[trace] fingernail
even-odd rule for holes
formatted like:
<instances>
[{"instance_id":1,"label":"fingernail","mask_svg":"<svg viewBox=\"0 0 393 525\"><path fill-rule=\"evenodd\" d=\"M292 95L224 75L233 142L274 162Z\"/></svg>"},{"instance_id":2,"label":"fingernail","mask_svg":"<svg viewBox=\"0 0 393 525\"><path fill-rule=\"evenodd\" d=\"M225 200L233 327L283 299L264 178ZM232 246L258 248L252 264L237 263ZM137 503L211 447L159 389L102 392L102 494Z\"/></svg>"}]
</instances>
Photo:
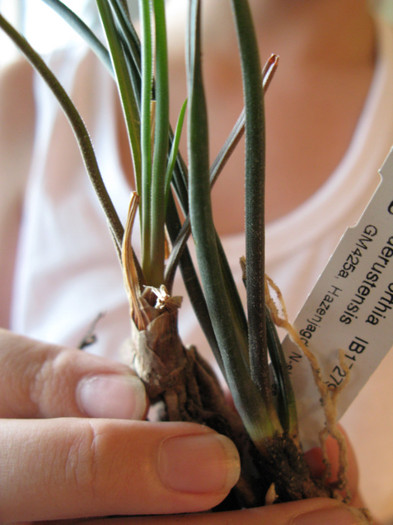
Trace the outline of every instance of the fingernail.
<instances>
[{"instance_id":1,"label":"fingernail","mask_svg":"<svg viewBox=\"0 0 393 525\"><path fill-rule=\"evenodd\" d=\"M355 511L358 509L352 509L339 506L326 509L321 509L297 516L292 520L291 525L363 525L369 523L361 513Z\"/></svg>"},{"instance_id":2,"label":"fingernail","mask_svg":"<svg viewBox=\"0 0 393 525\"><path fill-rule=\"evenodd\" d=\"M236 483L240 474L240 459L236 448L232 442L224 436L212 432L208 432L204 434L172 437L164 440L161 446L158 458L158 470L162 483L170 489L182 492L197 493L203 493L228 492Z\"/></svg>"},{"instance_id":3,"label":"fingernail","mask_svg":"<svg viewBox=\"0 0 393 525\"><path fill-rule=\"evenodd\" d=\"M103 374L98 376L87 377L81 380L77 387L76 398L80 409L87 415L91 417L127 419L140 419L144 416L146 409L146 396L144 386L140 379L132 375L127 375Z\"/></svg>"}]
</instances>

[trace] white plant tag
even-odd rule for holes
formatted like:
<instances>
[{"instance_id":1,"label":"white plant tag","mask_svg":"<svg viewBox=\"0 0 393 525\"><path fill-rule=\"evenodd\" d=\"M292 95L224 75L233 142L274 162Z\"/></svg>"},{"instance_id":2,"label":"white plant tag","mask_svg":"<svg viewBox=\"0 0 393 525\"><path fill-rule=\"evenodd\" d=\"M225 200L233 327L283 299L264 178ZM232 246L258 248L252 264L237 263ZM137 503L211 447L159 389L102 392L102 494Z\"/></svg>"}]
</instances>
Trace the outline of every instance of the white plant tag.
<instances>
[{"instance_id":1,"label":"white plant tag","mask_svg":"<svg viewBox=\"0 0 393 525\"><path fill-rule=\"evenodd\" d=\"M393 345L393 147L380 170L382 180L356 226L349 228L345 233L293 324L304 343L317 357L320 365L323 379L332 390L341 385L349 368L349 380L337 398L337 419L341 417L387 353ZM318 391L313 379L309 362L287 335L283 344L297 401L297 406L300 428L300 437L305 450L319 445L318 432L324 428L325 419ZM339 357L339 349L343 349L343 363Z\"/></svg>"}]
</instances>

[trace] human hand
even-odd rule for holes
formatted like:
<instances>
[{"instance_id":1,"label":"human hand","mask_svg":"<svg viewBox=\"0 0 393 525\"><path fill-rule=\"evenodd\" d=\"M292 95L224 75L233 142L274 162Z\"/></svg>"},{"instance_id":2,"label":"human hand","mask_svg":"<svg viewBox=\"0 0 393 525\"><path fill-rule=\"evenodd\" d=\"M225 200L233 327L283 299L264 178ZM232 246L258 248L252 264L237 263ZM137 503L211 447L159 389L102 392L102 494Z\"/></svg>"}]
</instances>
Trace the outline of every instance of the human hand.
<instances>
[{"instance_id":1,"label":"human hand","mask_svg":"<svg viewBox=\"0 0 393 525\"><path fill-rule=\"evenodd\" d=\"M236 450L230 441L200 425L179 423L151 423L136 421L102 419L112 417L124 418L141 417L146 409L144 390L138 379L134 378L127 367L75 350L60 348L29 340L0 330L0 417L15 419L2 420L0 428L0 521L4 523L37 520L53 520L73 518L85 522L85 517L94 516L199 512L211 508L222 500L236 481L239 473L239 464ZM263 518L270 525L290 523L327 523L334 519L335 524L356 523L346 509L345 514L351 521L340 521L337 512L343 510L336 501L318 499L228 513L214 514L209 513L183 516L119 518L115 522L136 524L173 523L260 523ZM100 419L89 419L85 416L102 416ZM114 520L94 520L103 524ZM351 469L350 475L356 478L356 470ZM320 460L313 458L315 468ZM299 521L290 521L295 515Z\"/></svg>"},{"instance_id":2,"label":"human hand","mask_svg":"<svg viewBox=\"0 0 393 525\"><path fill-rule=\"evenodd\" d=\"M78 351L41 343L0 330L0 418L0 499L0 523L40 520L49 520L109 515L189 512L205 510L217 505L227 494L239 476L239 458L234 445L226 438L203 426L183 423L151 423L126 419L143 417L146 411L146 400L143 385L126 366Z\"/></svg>"},{"instance_id":3,"label":"human hand","mask_svg":"<svg viewBox=\"0 0 393 525\"><path fill-rule=\"evenodd\" d=\"M214 513L209 512L183 515L122 517L102 519L78 520L67 522L67 525L74 525L80 523L86 525L186 525L236 525L240 524L245 525L350 525L369 523L361 512L352 507L351 509L335 500L322 498L271 505L265 507L228 512ZM357 485L357 467L353 452L349 445L348 466L348 475L349 487L353 495L352 505L361 508L362 503L356 489ZM305 455L311 469L315 475L319 474L323 467L321 459L322 457L319 449L314 449ZM338 467L338 449L334 440L329 439L327 443L328 453L332 465L333 479ZM60 525L66 525L62 521Z\"/></svg>"}]
</instances>

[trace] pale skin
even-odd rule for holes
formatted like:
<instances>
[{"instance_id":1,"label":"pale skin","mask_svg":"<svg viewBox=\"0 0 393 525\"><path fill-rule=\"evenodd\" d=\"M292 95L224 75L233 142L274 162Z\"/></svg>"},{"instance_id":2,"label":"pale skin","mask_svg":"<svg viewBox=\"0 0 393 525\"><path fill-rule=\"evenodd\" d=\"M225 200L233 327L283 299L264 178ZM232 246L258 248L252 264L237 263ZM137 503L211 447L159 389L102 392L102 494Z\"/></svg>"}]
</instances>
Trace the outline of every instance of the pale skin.
<instances>
[{"instance_id":1,"label":"pale skin","mask_svg":"<svg viewBox=\"0 0 393 525\"><path fill-rule=\"evenodd\" d=\"M203 427L178 423L153 425L149 423L125 421L131 417L142 418L145 406L137 380L131 386L136 403L123 414L108 411L99 413L81 409L78 386L83 377L99 374L129 377L130 371L123 366L78 352L64 354L64 349L51 347L2 331L0 335L0 417L7 418L0 427L0 516L1 522L67 519L95 516L197 512L207 510L221 501L235 481L238 466L233 446L226 441L224 459L212 465L211 457L217 457L217 440L206 440L205 453L198 465L199 475L216 480L217 484L204 491L187 488L186 481L191 475L185 471L168 473L172 484L169 488L157 474L157 454L168 437L210 437L214 434ZM256 12L263 59L273 51L281 55L280 67L266 100L268 151L267 220L271 221L289 212L323 184L346 150L368 90L374 68L374 31L364 0L345 0L313 1L257 0L252 3ZM10 68L0 83L0 135L0 254L2 302L0 309L0 326L8 327L16 242L34 125L34 104L30 95L31 73L28 66L21 63ZM310 500L228 514L169 517L169 523L269 523L273 525L295 523L357 523L355 517L333 500ZM206 79L212 73L214 82L207 85L212 122L221 122L223 129L212 138L212 152L217 151L240 110L239 88L230 58L234 55L227 40L206 63ZM228 203L228 190L239 196L243 186L240 152L233 158L225 175L214 191L215 216L220 234L237 233L243 229L243 210L239 200L234 203L229 217L219 203ZM166 517L135 518L119 521L123 523L166 523ZM123 130L119 123L119 144L123 164L128 165ZM350 479L356 495L356 468L352 457ZM181 100L184 87L180 82L173 92L174 99ZM19 97L16 88L22 86L26 97ZM194 457L184 447L185 461ZM217 114L220 106L234 110ZM308 522L302 516L314 511ZM63 383L62 390L56 381L59 377ZM17 109L24 116L15 118ZM86 461L74 461L75 455ZM354 505L361 504L355 496Z\"/></svg>"},{"instance_id":2,"label":"pale skin","mask_svg":"<svg viewBox=\"0 0 393 525\"><path fill-rule=\"evenodd\" d=\"M131 421L131 417L143 417L147 406L142 386L126 366L79 351L38 342L0 330L0 367L2 378L0 385L0 518L2 523L41 521L87 517L116 515L184 513L206 511L220 502L238 479L239 463L236 449L227 438L220 437L208 428L196 424ZM259 523L262 518L271 524L302 523L290 520L311 512L318 524L337 516L338 523L356 523L355 517L338 501L318 499L218 515L202 514L195 517L191 523L241 523ZM109 403L97 405L83 395L82 385L91 384L92 378L108 379L106 396L118 393L128 394L124 405L125 396L118 396L116 410ZM349 478L354 497L353 504L360 505L356 490L357 468L351 451ZM309 466L315 471L322 469L318 450L313 450L308 455ZM337 465L337 451L333 442L329 447L333 465ZM121 519L120 523L144 523L143 518ZM167 522L163 517L149 518L148 523ZM189 523L190 516L176 518L175 523ZM120 381L120 390L113 386L116 379Z\"/></svg>"}]
</instances>

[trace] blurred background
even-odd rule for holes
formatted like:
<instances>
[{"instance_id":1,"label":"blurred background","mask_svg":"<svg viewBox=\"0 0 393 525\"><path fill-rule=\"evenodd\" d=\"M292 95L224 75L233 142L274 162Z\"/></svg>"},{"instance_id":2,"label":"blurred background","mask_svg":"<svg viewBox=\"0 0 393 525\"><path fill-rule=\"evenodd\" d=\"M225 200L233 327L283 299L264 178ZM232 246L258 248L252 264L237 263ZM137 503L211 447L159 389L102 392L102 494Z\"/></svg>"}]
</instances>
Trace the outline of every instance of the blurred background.
<instances>
[{"instance_id":1,"label":"blurred background","mask_svg":"<svg viewBox=\"0 0 393 525\"><path fill-rule=\"evenodd\" d=\"M24 34L36 50L43 54L51 52L57 47L66 45L79 38L74 32L69 29L68 25L41 0L0 0L0 12ZM65 4L73 10L92 26L97 23L95 4L94 0L62 0ZM12 60L17 52L13 45L5 35L0 32L0 67ZM383 15L393 20L393 0L370 0ZM137 16L137 10L138 0L128 0L129 8L133 16ZM167 0L168 3L179 1L183 2L187 0Z\"/></svg>"},{"instance_id":2,"label":"blurred background","mask_svg":"<svg viewBox=\"0 0 393 525\"><path fill-rule=\"evenodd\" d=\"M0 13L24 34L32 46L39 52L43 54L49 53L58 47L64 46L79 38L61 18L42 0L0 0ZM97 14L94 0L64 0L62 1L92 27L98 24ZM18 52L6 36L0 30L0 67L12 60ZM128 0L130 10L136 17L138 0Z\"/></svg>"}]
</instances>

